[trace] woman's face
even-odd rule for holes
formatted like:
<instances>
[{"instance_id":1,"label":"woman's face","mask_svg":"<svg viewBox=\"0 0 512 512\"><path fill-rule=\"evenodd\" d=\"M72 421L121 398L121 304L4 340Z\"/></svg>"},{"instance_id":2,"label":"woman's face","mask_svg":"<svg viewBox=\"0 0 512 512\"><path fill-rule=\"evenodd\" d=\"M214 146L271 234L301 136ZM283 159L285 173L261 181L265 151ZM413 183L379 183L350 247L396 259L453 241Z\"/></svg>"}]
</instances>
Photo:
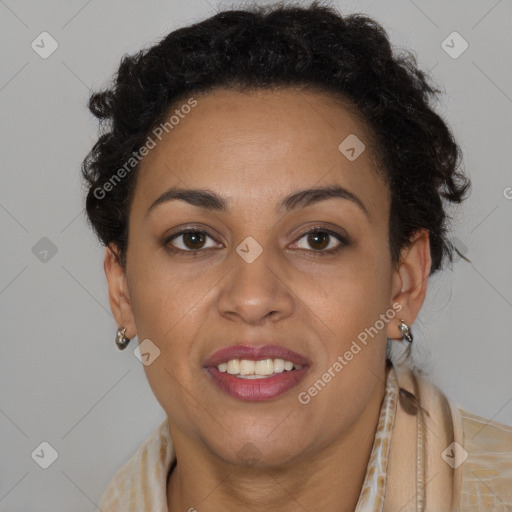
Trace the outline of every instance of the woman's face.
<instances>
[{"instance_id":1,"label":"woman's face","mask_svg":"<svg viewBox=\"0 0 512 512\"><path fill-rule=\"evenodd\" d=\"M245 93L220 90L193 97L198 103L192 108L179 109L179 121L163 132L141 164L130 215L125 284L127 303L123 320L128 334L145 341L151 364L144 366L151 388L167 414L174 439L180 439L224 460L239 464L251 458L259 464L282 464L317 452L345 434L364 416L368 404L380 404L384 381L386 336L399 338L398 323L408 312L396 313L403 283L391 263L388 243L389 189L375 172L364 130L356 118L327 95L283 89ZM264 379L244 379L208 366L207 360L219 350L240 345L254 347L277 345L304 357L300 378L284 372ZM216 195L218 200L194 199L194 189ZM171 199L170 188L186 191L191 199ZM305 191L329 187L339 193L315 195Z\"/></svg>"}]
</instances>

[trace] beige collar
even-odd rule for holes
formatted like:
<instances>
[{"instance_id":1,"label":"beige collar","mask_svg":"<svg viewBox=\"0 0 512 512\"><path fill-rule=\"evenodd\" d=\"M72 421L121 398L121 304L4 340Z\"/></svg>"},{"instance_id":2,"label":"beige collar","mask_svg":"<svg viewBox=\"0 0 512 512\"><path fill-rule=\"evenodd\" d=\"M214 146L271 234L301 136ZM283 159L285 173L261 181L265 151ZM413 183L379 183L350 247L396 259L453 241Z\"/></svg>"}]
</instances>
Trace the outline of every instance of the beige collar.
<instances>
[{"instance_id":1,"label":"beige collar","mask_svg":"<svg viewBox=\"0 0 512 512\"><path fill-rule=\"evenodd\" d=\"M408 414L402 405L398 405L391 444L387 476L388 484L383 512L418 512L422 511L443 512L459 512L462 477L462 469L459 465L455 471L448 462L453 452L450 447L454 442L464 446L462 420L458 409L453 407L439 389L427 380L405 368L397 368L397 375L400 388L416 396L420 405L417 415ZM422 458L425 464L417 464Z\"/></svg>"}]
</instances>

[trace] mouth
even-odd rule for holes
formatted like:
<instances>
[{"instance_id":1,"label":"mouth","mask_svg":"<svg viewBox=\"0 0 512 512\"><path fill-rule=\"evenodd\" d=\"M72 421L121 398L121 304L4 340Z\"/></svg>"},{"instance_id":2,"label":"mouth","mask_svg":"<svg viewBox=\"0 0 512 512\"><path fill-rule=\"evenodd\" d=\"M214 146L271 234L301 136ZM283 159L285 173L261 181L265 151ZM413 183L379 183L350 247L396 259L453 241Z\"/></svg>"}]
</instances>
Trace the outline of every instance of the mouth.
<instances>
[{"instance_id":1,"label":"mouth","mask_svg":"<svg viewBox=\"0 0 512 512\"><path fill-rule=\"evenodd\" d=\"M226 362L220 363L216 367L219 372L226 373L233 375L239 378L252 379L265 378L277 375L286 372L300 369L303 365L295 364L288 360L280 359L272 359L271 358L256 361L248 359L232 359Z\"/></svg>"},{"instance_id":2,"label":"mouth","mask_svg":"<svg viewBox=\"0 0 512 512\"><path fill-rule=\"evenodd\" d=\"M258 347L243 345L239 345L223 349L213 354L204 364L205 369L219 389L232 397L246 401L263 401L278 397L295 387L304 378L310 367L309 359L302 355L277 345L269 345Z\"/></svg>"}]
</instances>

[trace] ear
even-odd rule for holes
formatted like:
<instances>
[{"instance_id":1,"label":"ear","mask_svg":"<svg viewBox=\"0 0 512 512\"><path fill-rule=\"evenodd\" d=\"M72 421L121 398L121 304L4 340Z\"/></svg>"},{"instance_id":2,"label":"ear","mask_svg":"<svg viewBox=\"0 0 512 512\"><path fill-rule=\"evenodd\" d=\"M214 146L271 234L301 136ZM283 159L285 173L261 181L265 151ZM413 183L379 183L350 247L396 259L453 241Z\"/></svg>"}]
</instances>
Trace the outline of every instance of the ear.
<instances>
[{"instance_id":1,"label":"ear","mask_svg":"<svg viewBox=\"0 0 512 512\"><path fill-rule=\"evenodd\" d=\"M112 245L107 247L104 263L104 268L108 284L110 307L118 326L122 328L126 328L125 336L130 339L136 336L136 330L127 283L126 274L120 263L116 246Z\"/></svg>"},{"instance_id":2,"label":"ear","mask_svg":"<svg viewBox=\"0 0 512 512\"><path fill-rule=\"evenodd\" d=\"M387 338L402 340L402 335L398 326L401 319L410 326L416 318L423 304L426 294L431 264L429 230L421 229L412 236L410 245L402 250L399 263L393 275L392 294L392 303L399 303L403 308L395 315L398 320L387 324Z\"/></svg>"}]
</instances>

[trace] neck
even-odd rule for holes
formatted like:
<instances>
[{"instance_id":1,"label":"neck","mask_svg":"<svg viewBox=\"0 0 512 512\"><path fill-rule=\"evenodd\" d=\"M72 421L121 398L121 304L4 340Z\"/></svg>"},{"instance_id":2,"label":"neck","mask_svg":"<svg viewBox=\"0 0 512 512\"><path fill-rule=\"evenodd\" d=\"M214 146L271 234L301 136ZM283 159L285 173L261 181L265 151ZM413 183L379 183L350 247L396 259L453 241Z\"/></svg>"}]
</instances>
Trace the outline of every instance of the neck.
<instances>
[{"instance_id":1,"label":"neck","mask_svg":"<svg viewBox=\"0 0 512 512\"><path fill-rule=\"evenodd\" d=\"M299 509L344 512L353 512L358 501L373 443L384 393L384 384L380 383L376 388L369 402L361 414L347 431L332 443L313 454L277 467L252 467L230 464L212 454L207 455L196 447L198 442L180 432L171 432L178 462L169 477L167 486L168 512L203 510L217 512L242 509L248 511L268 512L278 510L285 512L295 512Z\"/></svg>"}]
</instances>

